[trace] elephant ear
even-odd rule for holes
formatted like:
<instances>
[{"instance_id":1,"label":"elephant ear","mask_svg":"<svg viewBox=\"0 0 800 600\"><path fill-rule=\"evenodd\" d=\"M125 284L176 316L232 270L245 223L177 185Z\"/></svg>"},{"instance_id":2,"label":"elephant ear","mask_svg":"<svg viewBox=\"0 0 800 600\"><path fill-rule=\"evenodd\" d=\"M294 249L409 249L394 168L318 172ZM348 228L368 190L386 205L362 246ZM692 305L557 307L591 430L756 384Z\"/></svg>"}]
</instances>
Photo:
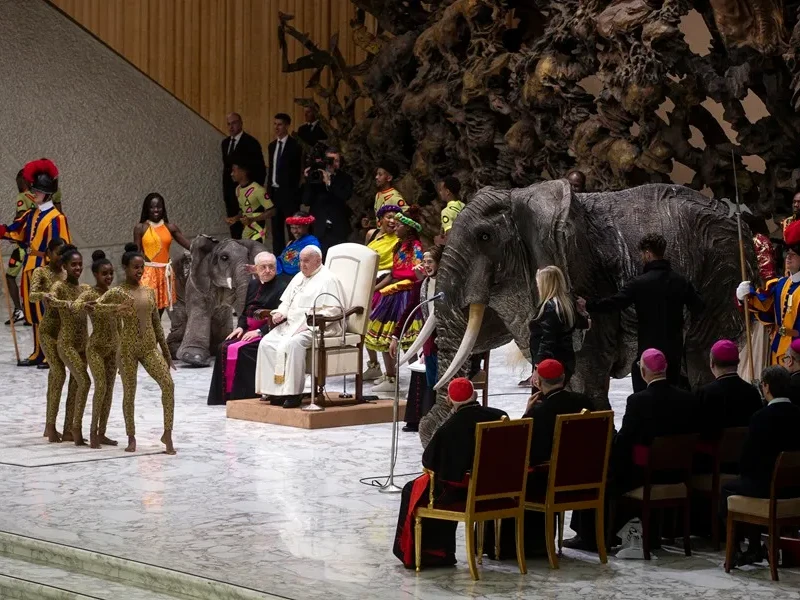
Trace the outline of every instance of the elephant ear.
<instances>
[{"instance_id":1,"label":"elephant ear","mask_svg":"<svg viewBox=\"0 0 800 600\"><path fill-rule=\"evenodd\" d=\"M570 259L575 257L579 239L585 239L585 225L584 210L581 204L574 199L568 180L562 179L534 184L525 188L512 190L511 195L514 217L521 231L534 231L538 234L529 243L534 263L539 267L550 265L558 266L564 273L571 287L569 269Z\"/></svg>"}]
</instances>

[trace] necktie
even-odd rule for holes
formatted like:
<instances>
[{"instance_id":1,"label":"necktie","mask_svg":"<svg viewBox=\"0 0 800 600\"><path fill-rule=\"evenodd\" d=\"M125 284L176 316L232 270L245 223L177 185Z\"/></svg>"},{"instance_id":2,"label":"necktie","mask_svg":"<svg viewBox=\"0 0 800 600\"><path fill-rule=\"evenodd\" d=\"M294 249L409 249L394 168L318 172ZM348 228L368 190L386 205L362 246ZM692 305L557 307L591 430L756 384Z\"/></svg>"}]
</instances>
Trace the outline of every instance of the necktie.
<instances>
[{"instance_id":1,"label":"necktie","mask_svg":"<svg viewBox=\"0 0 800 600\"><path fill-rule=\"evenodd\" d=\"M229 145L229 154L232 154L235 148L236 143L236 139L233 137L231 137Z\"/></svg>"},{"instance_id":2,"label":"necktie","mask_svg":"<svg viewBox=\"0 0 800 600\"><path fill-rule=\"evenodd\" d=\"M279 141L278 143L277 156L277 160L276 162L280 160L282 154L283 148L283 141Z\"/></svg>"}]
</instances>

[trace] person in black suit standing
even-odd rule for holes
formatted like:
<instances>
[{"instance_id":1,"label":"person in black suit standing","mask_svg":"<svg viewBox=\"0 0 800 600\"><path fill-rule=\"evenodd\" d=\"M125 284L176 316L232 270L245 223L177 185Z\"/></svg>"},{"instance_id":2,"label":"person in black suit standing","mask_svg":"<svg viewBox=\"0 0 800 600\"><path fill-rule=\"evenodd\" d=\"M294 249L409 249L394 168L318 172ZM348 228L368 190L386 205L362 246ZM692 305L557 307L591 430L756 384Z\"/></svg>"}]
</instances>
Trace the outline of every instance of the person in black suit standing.
<instances>
[{"instance_id":1,"label":"person in black suit standing","mask_svg":"<svg viewBox=\"0 0 800 600\"><path fill-rule=\"evenodd\" d=\"M227 217L233 217L239 215L240 209L236 194L237 183L233 180L231 174L232 166L231 159L236 155L242 157L251 167L253 180L263 186L266 176L266 166L261 145L256 138L243 131L243 124L242 117L237 113L232 113L227 116L227 123L229 134L221 143L221 147L223 167L222 179L223 185L223 196ZM230 225L231 238L242 239L243 225L238 221Z\"/></svg>"},{"instance_id":2,"label":"person in black suit standing","mask_svg":"<svg viewBox=\"0 0 800 600\"><path fill-rule=\"evenodd\" d=\"M723 429L735 427L747 427L753 414L762 408L761 396L756 388L738 376L739 354L737 345L729 340L719 340L712 347L710 354L710 368L715 377L715 381L709 383L697 390L696 395L701 416L701 433L704 440L716 440Z\"/></svg>"},{"instance_id":3,"label":"person in black suit standing","mask_svg":"<svg viewBox=\"0 0 800 600\"><path fill-rule=\"evenodd\" d=\"M273 246L272 251L278 257L283 251L286 244L285 219L299 210L301 197L299 190L303 164L302 149L296 139L289 135L289 127L291 123L291 117L284 113L277 113L274 118L274 130L276 139L268 145L269 161L269 168L267 185L270 197L274 203L276 211L272 219Z\"/></svg>"},{"instance_id":4,"label":"person in black suit standing","mask_svg":"<svg viewBox=\"0 0 800 600\"><path fill-rule=\"evenodd\" d=\"M330 247L346 242L351 233L350 217L352 213L348 203L353 193L354 185L352 177L342 169L342 155L336 148L328 148L325 153L324 165L316 165L305 169L304 173L306 180L303 195L303 203L315 219L314 234L320 242L324 258ZM321 170L318 166L324 166Z\"/></svg>"},{"instance_id":5,"label":"person in black suit standing","mask_svg":"<svg viewBox=\"0 0 800 600\"><path fill-rule=\"evenodd\" d=\"M791 389L789 397L794 405L800 407L800 338L793 341L782 358L782 364L790 374Z\"/></svg>"},{"instance_id":6,"label":"person in black suit standing","mask_svg":"<svg viewBox=\"0 0 800 600\"><path fill-rule=\"evenodd\" d=\"M590 315L594 313L606 313L623 310L634 304L637 318L638 352L640 356L645 349L654 348L661 350L667 358L669 366L667 378L672 385L684 384L681 380L681 366L684 353L684 307L688 307L693 316L703 310L704 305L694 286L686 278L672 270L669 261L664 258L667 244L665 238L659 234L648 234L638 243L644 265L643 273L629 282L613 296L597 300L578 301L579 310L588 310ZM647 386L640 376L638 367L634 365L631 371L634 393L644 390Z\"/></svg>"},{"instance_id":7,"label":"person in black suit standing","mask_svg":"<svg viewBox=\"0 0 800 600\"><path fill-rule=\"evenodd\" d=\"M769 498L773 471L780 452L800 450L800 409L790 402L791 383L789 371L779 366L770 366L761 373L761 389L768 405L755 413L751 419L740 462L740 477L722 485L719 512L724 524L727 519L728 497L735 495L762 498ZM761 561L765 555L761 547L760 533L757 527L745 532L745 527L736 528L748 537L749 544L746 553L738 550L733 560L735 567ZM792 495L800 492L798 488ZM736 540L737 547L741 538Z\"/></svg>"},{"instance_id":8,"label":"person in black suit standing","mask_svg":"<svg viewBox=\"0 0 800 600\"><path fill-rule=\"evenodd\" d=\"M318 121L318 108L316 105L312 107L308 106L304 107L304 115L305 123L298 128L297 136L310 147L314 147L318 142L327 140L328 136Z\"/></svg>"},{"instance_id":9,"label":"person in black suit standing","mask_svg":"<svg viewBox=\"0 0 800 600\"><path fill-rule=\"evenodd\" d=\"M614 438L609 467L610 473L606 496L608 502L616 502L617 497L642 485L642 474L634 459L635 454L650 446L656 437L689 433L700 430L696 416L695 399L692 394L671 384L667 377L669 367L665 353L650 347L644 351L636 364L646 388L629 396L621 428ZM594 511L574 511L570 526L578 535L564 542L564 546L575 549L596 551L595 538ZM614 524L606 521L606 526L613 528Z\"/></svg>"}]
</instances>

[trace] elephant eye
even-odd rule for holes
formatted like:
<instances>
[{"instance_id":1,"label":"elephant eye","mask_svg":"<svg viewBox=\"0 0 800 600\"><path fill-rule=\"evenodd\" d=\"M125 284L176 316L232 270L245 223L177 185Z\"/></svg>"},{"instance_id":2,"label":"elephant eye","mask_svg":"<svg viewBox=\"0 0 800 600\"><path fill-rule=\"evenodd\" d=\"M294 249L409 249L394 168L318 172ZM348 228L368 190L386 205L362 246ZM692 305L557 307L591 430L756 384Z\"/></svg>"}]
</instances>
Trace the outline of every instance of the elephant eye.
<instances>
[{"instance_id":1,"label":"elephant eye","mask_svg":"<svg viewBox=\"0 0 800 600\"><path fill-rule=\"evenodd\" d=\"M489 241L490 237L489 234L484 232L484 233L481 234L480 239L485 242Z\"/></svg>"},{"instance_id":2,"label":"elephant eye","mask_svg":"<svg viewBox=\"0 0 800 600\"><path fill-rule=\"evenodd\" d=\"M229 259L228 255L224 254L223 253L220 257L220 260L225 261L227 261Z\"/></svg>"}]
</instances>

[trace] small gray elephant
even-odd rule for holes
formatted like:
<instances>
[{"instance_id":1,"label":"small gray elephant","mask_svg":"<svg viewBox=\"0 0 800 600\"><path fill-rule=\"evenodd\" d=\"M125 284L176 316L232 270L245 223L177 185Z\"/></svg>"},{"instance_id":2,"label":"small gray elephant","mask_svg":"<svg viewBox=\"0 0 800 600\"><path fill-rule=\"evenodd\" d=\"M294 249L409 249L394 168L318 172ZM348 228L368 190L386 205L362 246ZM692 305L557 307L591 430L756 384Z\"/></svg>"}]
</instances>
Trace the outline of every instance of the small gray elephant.
<instances>
[{"instance_id":1,"label":"small gray elephant","mask_svg":"<svg viewBox=\"0 0 800 600\"><path fill-rule=\"evenodd\" d=\"M221 241L205 235L199 235L193 240L190 250L191 267L185 282L184 305L177 313L178 323L172 322L177 335L170 334L170 349L177 345L174 357L192 366L201 367L208 366L210 357L215 354L219 345L233 329L233 311L240 315L245 306L247 288L252 276L247 269L247 265L252 265L257 254L266 250L262 244L249 240L225 239Z\"/></svg>"}]
</instances>

